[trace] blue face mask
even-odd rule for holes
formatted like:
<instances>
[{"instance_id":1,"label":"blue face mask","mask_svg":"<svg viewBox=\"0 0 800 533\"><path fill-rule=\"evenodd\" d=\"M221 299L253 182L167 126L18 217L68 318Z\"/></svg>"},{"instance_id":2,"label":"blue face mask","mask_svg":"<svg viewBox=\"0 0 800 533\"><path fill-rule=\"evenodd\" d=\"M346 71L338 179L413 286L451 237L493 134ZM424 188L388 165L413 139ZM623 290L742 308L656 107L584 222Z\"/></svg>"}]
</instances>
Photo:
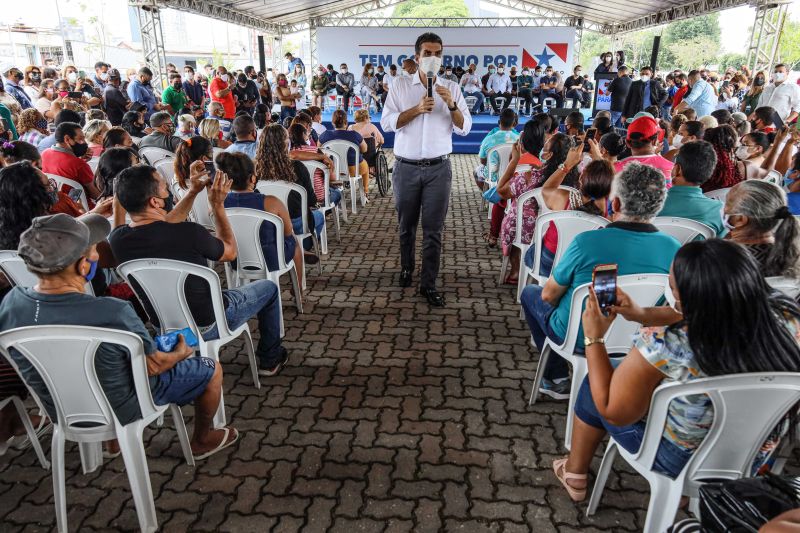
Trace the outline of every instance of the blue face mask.
<instances>
[{"instance_id":1,"label":"blue face mask","mask_svg":"<svg viewBox=\"0 0 800 533\"><path fill-rule=\"evenodd\" d=\"M794 183L795 179L791 177L796 171L792 169L788 169L790 170L787 170L783 177L783 185L786 190L792 183Z\"/></svg>"},{"instance_id":2,"label":"blue face mask","mask_svg":"<svg viewBox=\"0 0 800 533\"><path fill-rule=\"evenodd\" d=\"M87 259L90 265L90 270L84 277L87 282L89 282L95 277L97 269L98 261L94 261Z\"/></svg>"}]
</instances>

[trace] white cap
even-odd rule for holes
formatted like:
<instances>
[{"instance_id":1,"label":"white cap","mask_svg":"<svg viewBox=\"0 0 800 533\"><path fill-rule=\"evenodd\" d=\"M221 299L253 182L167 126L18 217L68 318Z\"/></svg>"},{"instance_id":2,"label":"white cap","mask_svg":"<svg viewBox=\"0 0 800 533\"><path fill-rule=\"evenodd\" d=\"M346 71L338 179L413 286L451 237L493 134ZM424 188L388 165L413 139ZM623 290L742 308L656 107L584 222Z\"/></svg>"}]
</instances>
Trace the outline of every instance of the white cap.
<instances>
[{"instance_id":1,"label":"white cap","mask_svg":"<svg viewBox=\"0 0 800 533\"><path fill-rule=\"evenodd\" d=\"M14 64L10 62L3 62L1 63L0 64L0 74L4 75L9 71L14 68L16 68Z\"/></svg>"}]
</instances>

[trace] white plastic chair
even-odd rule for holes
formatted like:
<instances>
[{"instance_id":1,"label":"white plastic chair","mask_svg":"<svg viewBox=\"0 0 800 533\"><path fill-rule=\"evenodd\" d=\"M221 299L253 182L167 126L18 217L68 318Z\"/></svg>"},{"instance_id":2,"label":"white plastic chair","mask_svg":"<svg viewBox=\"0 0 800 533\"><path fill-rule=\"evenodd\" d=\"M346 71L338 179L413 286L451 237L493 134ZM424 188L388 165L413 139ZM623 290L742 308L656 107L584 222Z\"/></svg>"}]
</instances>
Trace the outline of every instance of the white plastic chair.
<instances>
[{"instance_id":1,"label":"white plastic chair","mask_svg":"<svg viewBox=\"0 0 800 533\"><path fill-rule=\"evenodd\" d=\"M365 205L365 198L362 181L359 172L359 167L362 156L361 151L359 146L346 140L336 139L327 142L323 144L323 148L333 151L340 157L340 165L338 168L339 178L344 181L350 183L350 193L351 213L357 214L357 194L361 201L361 206ZM349 171L348 158L348 153L351 149L356 153L355 166L355 175L351 176Z\"/></svg>"},{"instance_id":2,"label":"white plastic chair","mask_svg":"<svg viewBox=\"0 0 800 533\"><path fill-rule=\"evenodd\" d=\"M339 154L329 149L323 148L320 150L333 161L334 167L334 175L329 178L332 180L341 176L342 170L342 162ZM342 193L342 200L338 209L344 222L348 223L346 204L346 194L349 189L340 189Z\"/></svg>"},{"instance_id":3,"label":"white plastic chair","mask_svg":"<svg viewBox=\"0 0 800 533\"><path fill-rule=\"evenodd\" d=\"M465 101L468 109L471 110L474 108L478 101L477 97L473 96L469 95L471 96L465 96Z\"/></svg>"},{"instance_id":4,"label":"white plastic chair","mask_svg":"<svg viewBox=\"0 0 800 533\"><path fill-rule=\"evenodd\" d=\"M575 354L585 301L588 296L591 282L575 288L570 303L570 311L564 343L557 345L548 337L541 353L529 400L530 406L536 402L548 359L553 352L567 360L572 366L572 378L565 436L565 447L570 450L574 408L579 388L588 371L585 355ZM616 285L623 290L641 307L650 307L655 305L663 296L668 286L668 274L635 274L619 276ZM639 323L631 322L618 315L604 337L607 354L627 354L633 344L633 337L640 327Z\"/></svg>"},{"instance_id":5,"label":"white plastic chair","mask_svg":"<svg viewBox=\"0 0 800 533\"><path fill-rule=\"evenodd\" d=\"M157 531L157 520L144 445L142 439L144 428L170 410L187 464L194 465L188 434L179 407L173 404L158 406L154 404L149 386L145 354L141 339L135 334L124 331L82 326L33 326L14 329L0 333L0 346L11 364L19 372L16 362L7 354L12 347L33 366L40 376L52 399L57 418L54 422L51 452L55 508L58 530L65 533L68 529L67 520L64 453L66 440L79 443L83 448L92 447L99 451L102 442L117 438L125 465L141 530L146 532ZM130 355L131 372L142 418L124 425L120 424L101 386L94 369L95 354L102 342L124 347Z\"/></svg>"},{"instance_id":6,"label":"white plastic chair","mask_svg":"<svg viewBox=\"0 0 800 533\"><path fill-rule=\"evenodd\" d=\"M506 170L510 163L512 149L515 143L503 143L488 149L486 157L486 174L491 177L494 174L498 176L498 180L487 179L486 184L490 186L496 185L500 178ZM481 193L481 208L488 205L488 203ZM488 209L489 213L488 218L491 219L491 209Z\"/></svg>"},{"instance_id":7,"label":"white plastic chair","mask_svg":"<svg viewBox=\"0 0 800 533\"><path fill-rule=\"evenodd\" d=\"M779 276L774 277L767 277L766 280L770 287L783 293L787 296L793 299L797 299L800 294L800 280Z\"/></svg>"},{"instance_id":8,"label":"white plastic chair","mask_svg":"<svg viewBox=\"0 0 800 533\"><path fill-rule=\"evenodd\" d=\"M605 218L573 210L553 212L546 208L539 188L521 195L518 200L517 223L519 228L521 224L522 213L519 207L522 201L526 201L531 198L535 198L538 202L540 211L535 223L532 241L528 244L521 243L521 235L518 230L513 245L520 249L520 271L518 279L517 296L517 302L520 301L521 294L531 277L540 285L544 285L548 278L540 274L541 264L542 244L544 236L551 223L558 229L558 241L553 264L554 268L569 245L578 234L604 227L610 222ZM533 265L530 269L523 261L530 246L536 246Z\"/></svg>"},{"instance_id":9,"label":"white plastic chair","mask_svg":"<svg viewBox=\"0 0 800 533\"><path fill-rule=\"evenodd\" d=\"M288 182L283 182L259 180L256 186L257 190L263 194L274 196L280 200L288 210L288 197L291 192L295 192L299 194L301 198L301 205L303 232L299 235L295 235L298 241L298 245L302 247L304 239L311 237L313 243L313 247L315 251L319 256L318 268L320 276L323 273L319 242L316 236L315 228L309 229L307 223L308 201L306 189L300 185ZM306 289L306 278L305 259L301 266L303 273L303 289Z\"/></svg>"},{"instance_id":10,"label":"white plastic chair","mask_svg":"<svg viewBox=\"0 0 800 533\"><path fill-rule=\"evenodd\" d=\"M167 158L174 159L175 155L174 153L164 149L156 147L144 147L139 150L140 155L148 165L153 166L160 161Z\"/></svg>"},{"instance_id":11,"label":"white plastic chair","mask_svg":"<svg viewBox=\"0 0 800 533\"><path fill-rule=\"evenodd\" d=\"M252 280L267 279L272 281L280 288L280 276L286 273L290 274L297 309L299 313L303 313L302 294L298 278L296 266L292 258L285 257L283 248L284 230L283 220L279 216L263 211L246 208L227 208L226 213L237 241L237 266L235 272L230 263L225 263L226 274L230 274L229 279L234 279L234 286L239 286ZM275 231L276 253L278 269L273 271L269 271L261 245L260 234L260 228L265 221L272 223ZM281 296L279 289L278 295L281 312L281 336L284 335L283 315L280 303Z\"/></svg>"},{"instance_id":12,"label":"white plastic chair","mask_svg":"<svg viewBox=\"0 0 800 533\"><path fill-rule=\"evenodd\" d=\"M679 217L671 217L661 216L655 218L652 223L657 227L659 231L669 235L675 238L682 245L695 240L700 236L704 241L716 237L716 231L707 225L691 219Z\"/></svg>"},{"instance_id":13,"label":"white plastic chair","mask_svg":"<svg viewBox=\"0 0 800 533\"><path fill-rule=\"evenodd\" d=\"M704 195L709 198L719 200L724 204L727 196L731 188L724 188L705 193Z\"/></svg>"},{"instance_id":14,"label":"white plastic chair","mask_svg":"<svg viewBox=\"0 0 800 533\"><path fill-rule=\"evenodd\" d=\"M327 166L317 161L304 161L302 162L308 171L313 183L313 177L316 170L323 171L324 205L318 209L325 215L329 210L333 212L334 223L338 242L341 242L340 233L340 226L339 215L340 211L339 206L332 204L330 197L330 171ZM320 234L320 242L322 254L328 255L327 221Z\"/></svg>"},{"instance_id":15,"label":"white plastic chair","mask_svg":"<svg viewBox=\"0 0 800 533\"><path fill-rule=\"evenodd\" d=\"M174 162L174 158L166 158L159 161L154 165L153 165L156 169L166 181L167 184L170 185L175 181Z\"/></svg>"},{"instance_id":16,"label":"white plastic chair","mask_svg":"<svg viewBox=\"0 0 800 533\"><path fill-rule=\"evenodd\" d=\"M36 430L34 429L27 410L21 398L17 396L11 396L4 399L0 400L0 409L4 409L8 403L13 403L19 417L22 422L29 440L43 468L50 469L50 463L46 458L42 449L39 439L36 434Z\"/></svg>"},{"instance_id":17,"label":"white plastic chair","mask_svg":"<svg viewBox=\"0 0 800 533\"><path fill-rule=\"evenodd\" d=\"M96 171L99 163L99 157L93 157L92 159L87 162L93 173Z\"/></svg>"},{"instance_id":18,"label":"white plastic chair","mask_svg":"<svg viewBox=\"0 0 800 533\"><path fill-rule=\"evenodd\" d=\"M153 309L159 325L159 335L189 327L196 335L198 340L200 355L219 362L219 352L222 347L244 334L245 338L244 346L247 351L255 386L260 389L261 385L258 376L258 369L252 339L247 321L235 330L229 328L226 318L219 277L211 268L174 260L158 259L139 259L126 262L117 267L118 272L132 288L145 309ZM199 327L191 313L184 289L186 279L191 275L199 277L208 285L214 317L218 332L218 339L206 341L202 337ZM220 428L226 425L224 398L221 391L219 406L214 417L214 426Z\"/></svg>"},{"instance_id":19,"label":"white plastic chair","mask_svg":"<svg viewBox=\"0 0 800 533\"><path fill-rule=\"evenodd\" d=\"M2 250L0 253L0 271L5 274L10 283L15 286L30 287L34 287L38 282L37 276L28 270L22 258L18 255L17 251L11 250ZM85 293L94 296L93 288L90 282L85 283Z\"/></svg>"},{"instance_id":20,"label":"white plastic chair","mask_svg":"<svg viewBox=\"0 0 800 533\"><path fill-rule=\"evenodd\" d=\"M648 481L650 488L650 500L643 531L649 533L664 532L674 521L683 494L695 499L704 480L732 480L749 477L753 460L765 441L784 415L800 398L800 374L764 372L703 378L684 383L672 382L661 385L653 393L642 443L638 452L630 453L620 446L611 437L601 464L587 509L587 515L595 514L616 454L621 455L629 465ZM713 406L714 418L707 435L675 480L651 470L655 460L669 412L669 404L674 398L707 393Z\"/></svg>"},{"instance_id":21,"label":"white plastic chair","mask_svg":"<svg viewBox=\"0 0 800 533\"><path fill-rule=\"evenodd\" d=\"M61 176L55 174L47 173L47 177L54 180L56 182L58 190L62 190L65 186L70 188L70 189L79 191L79 199L78 201L84 210L88 211L89 209L88 201L86 197L86 193L82 185L78 182L74 180Z\"/></svg>"},{"instance_id":22,"label":"white plastic chair","mask_svg":"<svg viewBox=\"0 0 800 533\"><path fill-rule=\"evenodd\" d=\"M201 225L210 232L214 233L216 229L215 223L212 217L208 197L208 189L204 187L195 197L188 218L192 221ZM179 202L187 192L181 188L176 179L171 184L173 194Z\"/></svg>"},{"instance_id":23,"label":"white plastic chair","mask_svg":"<svg viewBox=\"0 0 800 533\"><path fill-rule=\"evenodd\" d=\"M137 146L139 146L141 142L142 138L140 137L131 136L132 142Z\"/></svg>"}]
</instances>

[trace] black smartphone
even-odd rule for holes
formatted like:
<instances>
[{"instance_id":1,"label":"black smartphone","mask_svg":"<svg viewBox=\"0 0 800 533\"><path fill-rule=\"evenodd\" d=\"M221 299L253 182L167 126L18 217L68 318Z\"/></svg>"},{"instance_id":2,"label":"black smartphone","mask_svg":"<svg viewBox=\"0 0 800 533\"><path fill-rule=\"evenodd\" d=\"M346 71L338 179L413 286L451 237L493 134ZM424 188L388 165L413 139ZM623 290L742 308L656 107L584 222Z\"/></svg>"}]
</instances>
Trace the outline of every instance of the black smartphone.
<instances>
[{"instance_id":1,"label":"black smartphone","mask_svg":"<svg viewBox=\"0 0 800 533\"><path fill-rule=\"evenodd\" d=\"M596 134L596 128L589 128L586 132L584 139L583 150L584 153L588 153L590 150L589 140L594 138Z\"/></svg>"},{"instance_id":2,"label":"black smartphone","mask_svg":"<svg viewBox=\"0 0 800 533\"><path fill-rule=\"evenodd\" d=\"M75 202L79 204L81 203L81 199L83 194L83 190L81 189L76 188L72 188L68 191L67 195Z\"/></svg>"},{"instance_id":3,"label":"black smartphone","mask_svg":"<svg viewBox=\"0 0 800 533\"><path fill-rule=\"evenodd\" d=\"M69 91L67 97L73 99L79 100L82 98L83 94L82 92L77 92Z\"/></svg>"},{"instance_id":4,"label":"black smartphone","mask_svg":"<svg viewBox=\"0 0 800 533\"><path fill-rule=\"evenodd\" d=\"M598 265L594 268L592 277L593 289L597 298L600 307L603 314L607 316L609 307L616 304L616 295L618 267L615 263Z\"/></svg>"},{"instance_id":5,"label":"black smartphone","mask_svg":"<svg viewBox=\"0 0 800 533\"><path fill-rule=\"evenodd\" d=\"M213 183L216 172L216 169L213 161L205 161L204 163L205 167L210 179L210 183Z\"/></svg>"}]
</instances>

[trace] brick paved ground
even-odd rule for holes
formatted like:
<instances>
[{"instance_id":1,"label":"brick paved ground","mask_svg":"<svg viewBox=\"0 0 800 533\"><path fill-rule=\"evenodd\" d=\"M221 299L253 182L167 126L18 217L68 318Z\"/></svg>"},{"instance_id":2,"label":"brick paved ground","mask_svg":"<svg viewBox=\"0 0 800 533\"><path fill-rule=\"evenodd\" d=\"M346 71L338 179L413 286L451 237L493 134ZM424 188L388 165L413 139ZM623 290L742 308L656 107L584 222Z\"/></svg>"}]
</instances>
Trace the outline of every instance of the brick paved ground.
<instances>
[{"instance_id":1,"label":"brick paved ground","mask_svg":"<svg viewBox=\"0 0 800 533\"><path fill-rule=\"evenodd\" d=\"M153 488L162 531L264 531L285 532L430 531L499 532L636 531L642 528L647 500L647 485L628 469L613 474L600 512L590 520L584 515L585 506L572 504L551 473L551 460L562 452L566 404L546 401L527 407L527 396L536 362L511 289L498 286L499 257L478 239L487 224L470 177L475 156L455 156L452 202L446 225L443 285L449 302L445 309L430 310L413 289L397 288L398 250L392 198L377 199L346 225L341 245L333 235L323 277L311 270L305 314L298 315L285 291L286 344L293 357L279 377L264 378L261 392L254 389L241 343L232 344L223 354L228 419L243 433L239 443L191 469L184 463L174 431L168 428L145 432ZM77 448L68 445L67 466L69 523L72 530L134 530L137 522L121 457L88 476L81 475ZM51 478L29 453L10 452L0 460L0 531L42 531L54 527ZM186 408L187 426L191 421L191 408Z\"/></svg>"}]
</instances>

